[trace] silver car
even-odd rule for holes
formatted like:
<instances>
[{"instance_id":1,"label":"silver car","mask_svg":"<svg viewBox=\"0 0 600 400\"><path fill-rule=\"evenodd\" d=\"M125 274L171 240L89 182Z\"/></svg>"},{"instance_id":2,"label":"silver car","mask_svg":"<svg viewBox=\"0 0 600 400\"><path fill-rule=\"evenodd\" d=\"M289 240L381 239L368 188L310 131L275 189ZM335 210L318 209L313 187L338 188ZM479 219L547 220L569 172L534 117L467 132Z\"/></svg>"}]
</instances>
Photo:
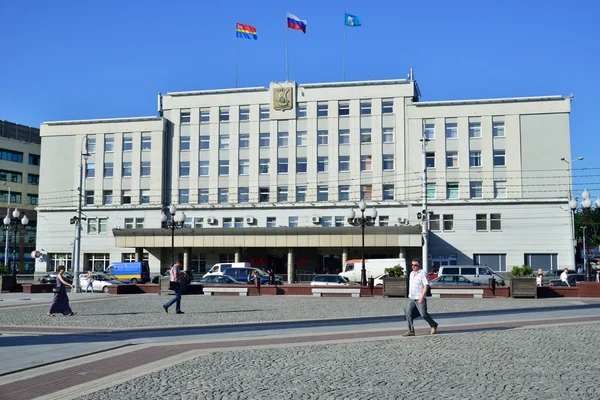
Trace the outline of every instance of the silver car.
<instances>
[{"instance_id":1,"label":"silver car","mask_svg":"<svg viewBox=\"0 0 600 400\"><path fill-rule=\"evenodd\" d=\"M433 287L461 286L485 286L481 283L472 281L463 276L459 275L442 275L437 278L430 281L430 286Z\"/></svg>"}]
</instances>

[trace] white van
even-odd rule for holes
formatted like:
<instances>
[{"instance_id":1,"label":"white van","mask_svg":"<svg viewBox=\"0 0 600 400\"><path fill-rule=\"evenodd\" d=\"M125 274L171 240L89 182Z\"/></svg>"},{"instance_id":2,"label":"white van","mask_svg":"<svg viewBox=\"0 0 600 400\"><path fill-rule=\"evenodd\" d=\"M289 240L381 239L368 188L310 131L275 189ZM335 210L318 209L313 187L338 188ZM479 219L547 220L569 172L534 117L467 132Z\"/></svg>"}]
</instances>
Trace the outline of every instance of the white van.
<instances>
[{"instance_id":1,"label":"white van","mask_svg":"<svg viewBox=\"0 0 600 400\"><path fill-rule=\"evenodd\" d=\"M230 268L251 268L251 264L248 262L234 262L232 263L218 263L213 266L203 277L216 274L222 275L224 270Z\"/></svg>"},{"instance_id":2,"label":"white van","mask_svg":"<svg viewBox=\"0 0 600 400\"><path fill-rule=\"evenodd\" d=\"M365 259L366 278L375 278L385 273L385 269L393 267L397 265L401 266L406 275L406 260L403 258L396 258L392 259ZM360 282L361 278L362 263L362 259L351 259L353 260L348 260L344 266L344 271L337 275L347 278L351 282Z\"/></svg>"},{"instance_id":3,"label":"white van","mask_svg":"<svg viewBox=\"0 0 600 400\"><path fill-rule=\"evenodd\" d=\"M467 266L441 266L438 273L438 277L444 275L460 275L472 281L487 284L489 283L489 279L494 278L498 286L504 286L505 284L504 278L487 267L485 266L469 265Z\"/></svg>"}]
</instances>

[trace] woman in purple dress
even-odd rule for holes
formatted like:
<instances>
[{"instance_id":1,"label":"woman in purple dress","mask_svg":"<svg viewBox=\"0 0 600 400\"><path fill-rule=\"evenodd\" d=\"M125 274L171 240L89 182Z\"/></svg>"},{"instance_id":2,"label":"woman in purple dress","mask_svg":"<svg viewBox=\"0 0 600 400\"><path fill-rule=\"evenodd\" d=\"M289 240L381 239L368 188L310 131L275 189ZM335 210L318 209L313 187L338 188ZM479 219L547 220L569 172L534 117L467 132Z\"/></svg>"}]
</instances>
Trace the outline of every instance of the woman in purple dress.
<instances>
[{"instance_id":1,"label":"woman in purple dress","mask_svg":"<svg viewBox=\"0 0 600 400\"><path fill-rule=\"evenodd\" d=\"M72 311L69 305L69 300L66 291L66 286L73 288L73 285L69 283L63 278L63 274L65 270L65 267L61 265L58 268L56 287L54 297L52 301L50 309L47 315L50 317L54 317L56 312L64 315L73 316L77 313Z\"/></svg>"}]
</instances>

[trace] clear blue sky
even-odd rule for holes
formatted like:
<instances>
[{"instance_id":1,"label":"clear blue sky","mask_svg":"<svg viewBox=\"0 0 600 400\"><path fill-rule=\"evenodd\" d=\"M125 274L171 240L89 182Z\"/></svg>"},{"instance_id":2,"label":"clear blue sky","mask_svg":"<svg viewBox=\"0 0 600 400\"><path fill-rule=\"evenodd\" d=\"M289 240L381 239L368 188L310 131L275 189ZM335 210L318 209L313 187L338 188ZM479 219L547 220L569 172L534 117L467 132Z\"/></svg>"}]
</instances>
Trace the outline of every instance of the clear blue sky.
<instances>
[{"instance_id":1,"label":"clear blue sky","mask_svg":"<svg viewBox=\"0 0 600 400\"><path fill-rule=\"evenodd\" d=\"M473 0L385 1L331 0L277 1L121 0L85 1L77 0L41 1L5 1L0 1L0 16L2 23L2 61L0 65L0 118L37 127L42 121L156 115L156 92L179 91L234 87L235 43L239 49L239 86L267 86L270 81L285 79L285 13L290 12L307 21L307 34L289 30L290 79L304 83L342 80L344 10L361 17L363 26L347 30L347 80L404 78L412 66L425 100L438 100L575 94L571 118L572 157L585 156L579 167L595 168L599 129L597 124L600 63L600 2L589 0L562 1L554 0ZM258 32L258 41L235 39L235 22L254 25Z\"/></svg>"}]
</instances>

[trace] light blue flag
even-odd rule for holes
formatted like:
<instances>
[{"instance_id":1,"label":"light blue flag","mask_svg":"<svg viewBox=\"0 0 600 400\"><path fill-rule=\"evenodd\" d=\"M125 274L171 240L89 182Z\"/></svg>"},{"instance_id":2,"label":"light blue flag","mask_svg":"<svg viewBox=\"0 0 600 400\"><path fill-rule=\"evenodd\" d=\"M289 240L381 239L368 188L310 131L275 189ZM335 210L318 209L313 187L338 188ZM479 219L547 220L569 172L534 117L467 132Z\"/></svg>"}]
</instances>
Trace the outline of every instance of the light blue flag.
<instances>
[{"instance_id":1,"label":"light blue flag","mask_svg":"<svg viewBox=\"0 0 600 400\"><path fill-rule=\"evenodd\" d=\"M361 26L361 21L359 17L355 15L350 15L352 14L345 13L345 25L351 27L357 27Z\"/></svg>"}]
</instances>

